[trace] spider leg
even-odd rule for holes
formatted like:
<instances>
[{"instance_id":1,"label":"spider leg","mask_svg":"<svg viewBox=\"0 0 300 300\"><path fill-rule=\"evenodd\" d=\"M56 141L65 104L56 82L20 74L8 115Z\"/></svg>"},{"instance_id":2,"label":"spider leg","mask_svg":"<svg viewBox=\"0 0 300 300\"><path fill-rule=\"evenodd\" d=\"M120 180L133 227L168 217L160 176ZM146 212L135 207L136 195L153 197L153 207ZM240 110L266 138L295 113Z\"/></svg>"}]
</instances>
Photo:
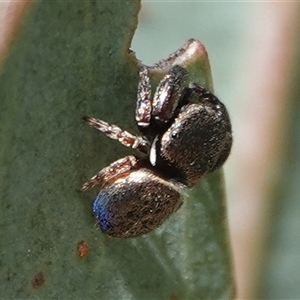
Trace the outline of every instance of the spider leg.
<instances>
[{"instance_id":1,"label":"spider leg","mask_svg":"<svg viewBox=\"0 0 300 300\"><path fill-rule=\"evenodd\" d=\"M150 125L151 115L152 106L151 99L151 88L149 75L147 67L142 67L139 73L140 79L138 86L137 96L136 111L136 121L138 126L142 128L146 128Z\"/></svg>"},{"instance_id":2,"label":"spider leg","mask_svg":"<svg viewBox=\"0 0 300 300\"><path fill-rule=\"evenodd\" d=\"M185 98L188 99L192 99L192 102L196 102L208 101L212 103L213 104L221 103L215 95L208 90L195 83L192 82L191 84L190 82L188 88L185 89ZM197 97L192 97L195 96Z\"/></svg>"},{"instance_id":3,"label":"spider leg","mask_svg":"<svg viewBox=\"0 0 300 300\"><path fill-rule=\"evenodd\" d=\"M133 156L127 156L125 157L117 160L101 170L94 176L90 178L90 180L83 184L80 190L81 191L83 192L95 186L96 185L101 184L102 186L107 182L114 178L114 179L127 172L131 170L137 163L137 159Z\"/></svg>"},{"instance_id":4,"label":"spider leg","mask_svg":"<svg viewBox=\"0 0 300 300\"><path fill-rule=\"evenodd\" d=\"M83 119L98 130L106 134L109 138L117 140L122 144L127 147L130 147L138 150L144 153L147 153L149 149L149 142L141 137L133 135L128 132L123 130L117 126L112 124L108 124L107 122L97 119L90 117L83 117Z\"/></svg>"},{"instance_id":5,"label":"spider leg","mask_svg":"<svg viewBox=\"0 0 300 300\"><path fill-rule=\"evenodd\" d=\"M183 89L184 91L183 82L187 74L187 72L182 66L176 65L170 69L168 73L160 82L157 88L153 98L152 109L152 116L156 120L160 122L165 123L169 121L173 117L175 109L177 108Z\"/></svg>"}]
</instances>

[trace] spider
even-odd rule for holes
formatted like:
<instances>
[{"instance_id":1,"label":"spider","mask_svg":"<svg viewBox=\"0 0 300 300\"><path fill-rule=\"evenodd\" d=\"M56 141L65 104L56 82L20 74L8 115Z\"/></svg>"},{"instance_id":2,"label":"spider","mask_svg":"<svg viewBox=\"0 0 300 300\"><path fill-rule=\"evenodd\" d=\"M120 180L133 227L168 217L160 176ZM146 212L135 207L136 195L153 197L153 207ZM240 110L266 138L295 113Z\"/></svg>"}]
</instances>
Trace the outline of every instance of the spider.
<instances>
[{"instance_id":1,"label":"spider","mask_svg":"<svg viewBox=\"0 0 300 300\"><path fill-rule=\"evenodd\" d=\"M194 185L203 175L212 172L221 167L229 155L232 144L231 124L226 108L212 93L195 83L184 84L188 72L182 66L174 65L160 82L152 99L150 81L147 67L142 67L140 71L140 80L138 86L135 120L143 137L133 135L115 125L111 125L101 120L90 117L83 117L89 124L113 139L117 140L124 145L138 150L144 154L141 158L131 155L117 160L100 171L81 187L82 192L100 183L101 189L93 204L93 212L102 231L111 236L118 237L136 237L147 233L161 225L170 215L179 209L183 202L183 189Z\"/></svg>"}]
</instances>

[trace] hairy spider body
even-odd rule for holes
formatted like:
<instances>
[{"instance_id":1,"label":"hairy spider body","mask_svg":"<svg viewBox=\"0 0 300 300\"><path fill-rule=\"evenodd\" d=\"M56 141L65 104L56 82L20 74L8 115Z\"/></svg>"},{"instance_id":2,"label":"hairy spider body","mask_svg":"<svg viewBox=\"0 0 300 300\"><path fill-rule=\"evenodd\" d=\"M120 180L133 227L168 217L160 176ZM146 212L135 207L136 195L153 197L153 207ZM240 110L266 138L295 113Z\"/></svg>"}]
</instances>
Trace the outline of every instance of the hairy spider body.
<instances>
[{"instance_id":1,"label":"hairy spider body","mask_svg":"<svg viewBox=\"0 0 300 300\"><path fill-rule=\"evenodd\" d=\"M190 103L183 106L171 126L162 134L161 138L157 139L158 146L156 156L159 160L175 167L181 175L181 180L188 185L192 185L201 177L205 174L213 171L220 167L225 161L229 154L232 142L231 127L225 106L218 101L215 97L207 100L200 95L199 104Z\"/></svg>"},{"instance_id":2,"label":"hairy spider body","mask_svg":"<svg viewBox=\"0 0 300 300\"><path fill-rule=\"evenodd\" d=\"M148 232L156 228L160 225L174 212L182 205L181 188L180 184L176 184L158 176L157 174L148 168L140 167L119 178L103 188L98 195L94 203L93 211L96 216L101 229L110 235L120 237L138 236Z\"/></svg>"},{"instance_id":3,"label":"hairy spider body","mask_svg":"<svg viewBox=\"0 0 300 300\"><path fill-rule=\"evenodd\" d=\"M184 187L191 186L204 175L217 169L226 161L231 149L232 139L230 119L225 107L213 94L196 84L191 82L186 88L183 83L188 71L176 64L160 82L152 100L150 81L147 68L143 67L140 72L136 112L136 122L144 137L137 137L125 131L114 125L110 125L104 121L88 117L84 118L89 124L114 139L129 147L135 148L145 154L142 158L127 156L116 161L102 170L82 186L81 190L85 191L97 184L101 184L101 189L93 204L93 210L100 228L110 236L121 237L135 237L147 233L161 225L173 212L177 211L183 201L182 192Z\"/></svg>"}]
</instances>

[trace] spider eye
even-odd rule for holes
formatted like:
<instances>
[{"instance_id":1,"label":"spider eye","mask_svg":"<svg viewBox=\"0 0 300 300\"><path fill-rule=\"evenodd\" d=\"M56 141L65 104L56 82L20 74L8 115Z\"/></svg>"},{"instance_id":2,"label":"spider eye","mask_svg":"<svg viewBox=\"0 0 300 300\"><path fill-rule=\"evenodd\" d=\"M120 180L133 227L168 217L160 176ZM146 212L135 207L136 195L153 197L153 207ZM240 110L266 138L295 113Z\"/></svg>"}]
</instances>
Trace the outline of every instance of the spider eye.
<instances>
[{"instance_id":1,"label":"spider eye","mask_svg":"<svg viewBox=\"0 0 300 300\"><path fill-rule=\"evenodd\" d=\"M176 139L177 139L179 135L178 132L172 132L171 137L171 138Z\"/></svg>"}]
</instances>

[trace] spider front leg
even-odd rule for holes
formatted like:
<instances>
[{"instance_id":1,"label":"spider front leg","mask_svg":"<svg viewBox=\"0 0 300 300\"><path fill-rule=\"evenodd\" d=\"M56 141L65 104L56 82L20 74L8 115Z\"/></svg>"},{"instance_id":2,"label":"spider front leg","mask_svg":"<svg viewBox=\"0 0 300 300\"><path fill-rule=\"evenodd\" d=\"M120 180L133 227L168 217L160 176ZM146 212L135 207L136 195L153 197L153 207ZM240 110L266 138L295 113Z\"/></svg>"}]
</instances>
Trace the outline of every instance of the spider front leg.
<instances>
[{"instance_id":1,"label":"spider front leg","mask_svg":"<svg viewBox=\"0 0 300 300\"><path fill-rule=\"evenodd\" d=\"M149 73L147 67L142 67L139 73L140 79L138 86L137 94L136 113L136 120L137 124L141 129L145 129L150 125L151 117L152 106L151 99L151 89Z\"/></svg>"},{"instance_id":2,"label":"spider front leg","mask_svg":"<svg viewBox=\"0 0 300 300\"><path fill-rule=\"evenodd\" d=\"M147 141L141 137L136 136L131 134L128 132L123 130L117 126L112 124L110 124L102 120L97 119L90 117L83 117L83 119L98 130L106 134L109 138L117 140L122 144L127 147L130 147L138 150L144 153L147 153L149 149L149 145L148 141Z\"/></svg>"},{"instance_id":3,"label":"spider front leg","mask_svg":"<svg viewBox=\"0 0 300 300\"><path fill-rule=\"evenodd\" d=\"M126 156L126 157L119 159L101 170L87 182L83 184L80 190L81 191L83 192L99 184L105 185L105 183L113 179L115 179L134 168L134 167L137 163L137 159L133 156Z\"/></svg>"},{"instance_id":4,"label":"spider front leg","mask_svg":"<svg viewBox=\"0 0 300 300\"><path fill-rule=\"evenodd\" d=\"M153 99L152 106L152 117L157 121L164 123L168 122L173 116L176 109L177 108L182 95L182 91L184 90L183 82L188 72L182 67L177 64L170 69L168 73L160 82L157 88Z\"/></svg>"},{"instance_id":5,"label":"spider front leg","mask_svg":"<svg viewBox=\"0 0 300 300\"><path fill-rule=\"evenodd\" d=\"M168 73L160 82L157 88L152 101L151 100L151 89L149 73L147 67L142 67L140 71L140 79L138 87L136 111L136 122L142 132L146 132L150 125L152 118L157 122L167 123L172 118L180 100L182 92L184 88L182 83L188 72L182 67L177 64L170 69Z\"/></svg>"}]
</instances>

